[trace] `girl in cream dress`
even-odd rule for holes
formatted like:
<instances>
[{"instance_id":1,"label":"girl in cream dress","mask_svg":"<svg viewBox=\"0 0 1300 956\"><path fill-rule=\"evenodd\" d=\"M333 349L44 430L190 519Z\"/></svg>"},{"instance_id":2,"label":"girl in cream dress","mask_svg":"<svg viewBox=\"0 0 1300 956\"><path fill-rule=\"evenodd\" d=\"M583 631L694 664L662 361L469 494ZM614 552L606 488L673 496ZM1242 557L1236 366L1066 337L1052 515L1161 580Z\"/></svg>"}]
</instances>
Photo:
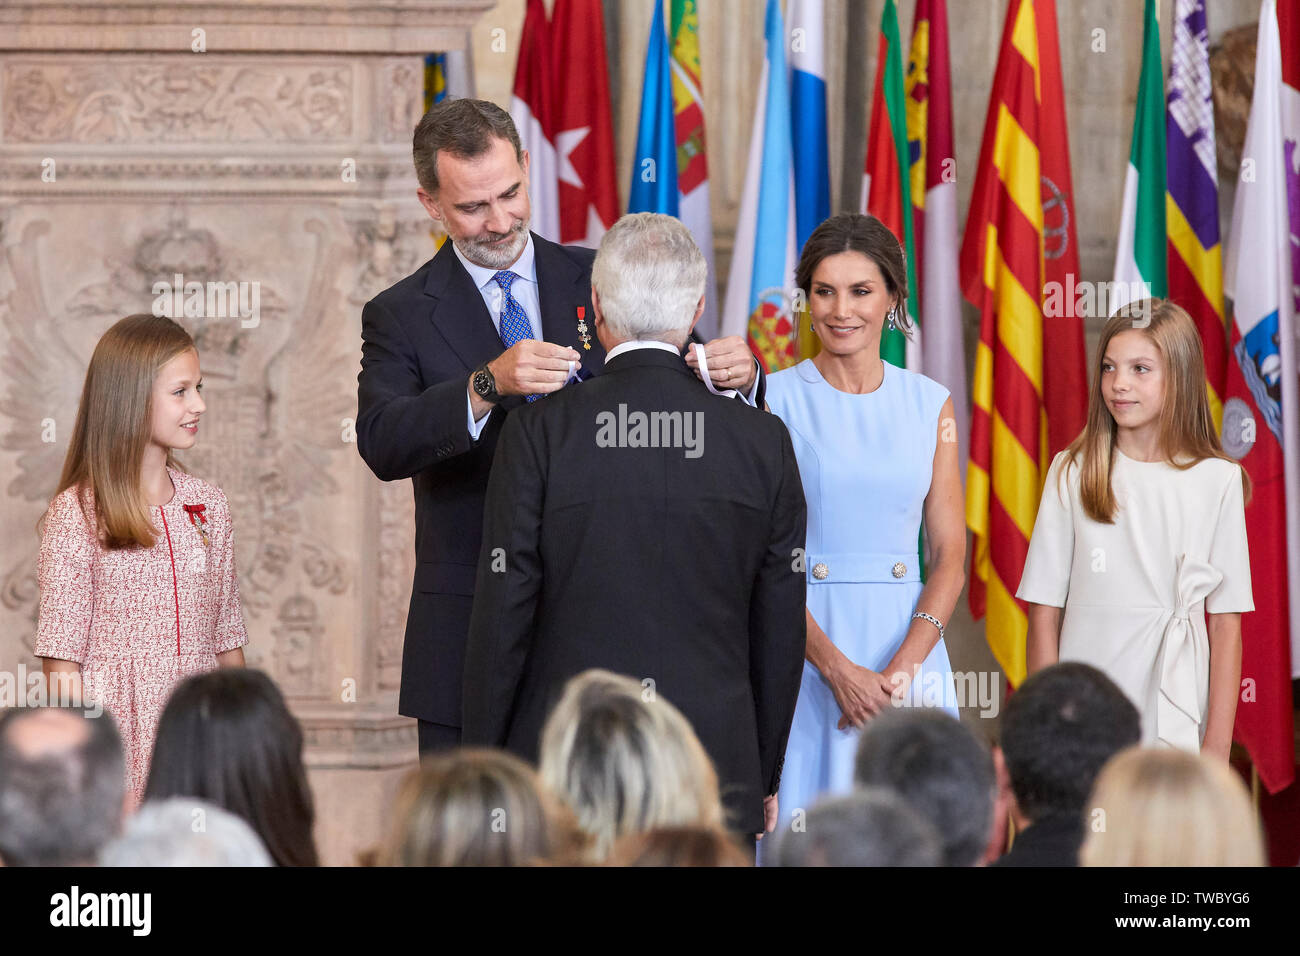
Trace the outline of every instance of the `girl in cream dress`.
<instances>
[{"instance_id":1,"label":"girl in cream dress","mask_svg":"<svg viewBox=\"0 0 1300 956\"><path fill-rule=\"evenodd\" d=\"M1253 610L1244 510L1250 483L1242 467L1223 452L1209 412L1199 335L1191 318L1179 306L1164 300L1142 300L1110 319L1102 331L1086 429L1069 448L1057 455L1047 475L1017 597L1029 603L1029 673L1061 660L1082 661L1101 669L1124 690L1142 714L1142 741L1228 758L1240 679L1241 613Z\"/></svg>"}]
</instances>

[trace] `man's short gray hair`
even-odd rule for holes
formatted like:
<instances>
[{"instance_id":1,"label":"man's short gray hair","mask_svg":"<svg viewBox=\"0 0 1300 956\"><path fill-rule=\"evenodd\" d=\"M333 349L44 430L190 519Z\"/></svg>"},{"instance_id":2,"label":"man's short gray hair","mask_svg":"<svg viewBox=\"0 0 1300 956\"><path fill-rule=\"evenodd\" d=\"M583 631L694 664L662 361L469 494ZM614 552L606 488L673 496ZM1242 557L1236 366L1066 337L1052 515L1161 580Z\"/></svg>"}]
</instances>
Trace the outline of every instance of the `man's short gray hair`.
<instances>
[{"instance_id":1,"label":"man's short gray hair","mask_svg":"<svg viewBox=\"0 0 1300 956\"><path fill-rule=\"evenodd\" d=\"M941 865L943 856L940 838L933 825L908 806L896 793L881 787L863 787L845 796L820 801L808 811L802 830L788 829L780 835L774 861L781 867L831 866L836 867L936 867Z\"/></svg>"},{"instance_id":2,"label":"man's short gray hair","mask_svg":"<svg viewBox=\"0 0 1300 956\"><path fill-rule=\"evenodd\" d=\"M100 864L107 867L271 867L272 860L260 838L243 819L212 804L195 798L176 797L157 801L147 801L128 821L121 836L108 844L100 854Z\"/></svg>"},{"instance_id":3,"label":"man's short gray hair","mask_svg":"<svg viewBox=\"0 0 1300 956\"><path fill-rule=\"evenodd\" d=\"M681 346L688 335L708 277L706 260L685 226L677 218L657 213L635 213L620 218L604 236L592 268L592 287L599 300L602 314L612 333L620 339L654 339Z\"/></svg>"},{"instance_id":4,"label":"man's short gray hair","mask_svg":"<svg viewBox=\"0 0 1300 956\"><path fill-rule=\"evenodd\" d=\"M977 866L989 841L997 786L993 761L987 744L959 720L936 708L890 708L870 720L860 735L855 762L854 779L857 786L882 786L894 791L936 828L942 845L945 867Z\"/></svg>"}]
</instances>

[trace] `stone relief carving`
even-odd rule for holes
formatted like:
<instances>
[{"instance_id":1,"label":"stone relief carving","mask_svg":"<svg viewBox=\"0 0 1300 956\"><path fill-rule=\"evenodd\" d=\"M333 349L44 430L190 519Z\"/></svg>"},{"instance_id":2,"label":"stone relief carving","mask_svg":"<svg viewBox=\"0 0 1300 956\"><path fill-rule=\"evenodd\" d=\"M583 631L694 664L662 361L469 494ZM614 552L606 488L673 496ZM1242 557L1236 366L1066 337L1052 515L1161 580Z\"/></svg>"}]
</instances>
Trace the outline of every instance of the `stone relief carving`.
<instances>
[{"instance_id":1,"label":"stone relief carving","mask_svg":"<svg viewBox=\"0 0 1300 956\"><path fill-rule=\"evenodd\" d=\"M405 207L399 209L390 204L375 204L354 212L348 222L362 268L349 296L349 303L358 309L373 296L411 273L437 251L435 236L443 236L440 225L429 218L420 210L418 215Z\"/></svg>"},{"instance_id":2,"label":"stone relief carving","mask_svg":"<svg viewBox=\"0 0 1300 956\"><path fill-rule=\"evenodd\" d=\"M379 491L379 527L377 583L378 592L375 640L377 690L396 690L400 685L400 666L413 571L414 502L408 481L380 483ZM437 250L431 232L440 231L428 217L391 204L373 204L353 211L349 224L357 251L358 277L349 296L349 306L358 317L362 306L374 295L411 273Z\"/></svg>"},{"instance_id":3,"label":"stone relief carving","mask_svg":"<svg viewBox=\"0 0 1300 956\"><path fill-rule=\"evenodd\" d=\"M15 59L5 63L3 73L3 133L8 142L118 143L308 141L316 145L351 138L356 66L335 62L277 63L275 68L204 56L191 63L176 59L161 62L143 58L105 59L101 57L77 62Z\"/></svg>"},{"instance_id":4,"label":"stone relief carving","mask_svg":"<svg viewBox=\"0 0 1300 956\"><path fill-rule=\"evenodd\" d=\"M400 686L400 668L414 567L413 532L415 519L413 498L408 482L387 482L380 489L380 518L377 584L378 590L378 618L374 645L377 663L375 683L378 690L397 690Z\"/></svg>"},{"instance_id":5,"label":"stone relief carving","mask_svg":"<svg viewBox=\"0 0 1300 956\"><path fill-rule=\"evenodd\" d=\"M423 75L409 58L390 60L380 74L384 78L375 91L376 105L376 114L384 117L383 141L388 142L410 142L415 127L421 117L422 101Z\"/></svg>"},{"instance_id":6,"label":"stone relief carving","mask_svg":"<svg viewBox=\"0 0 1300 956\"><path fill-rule=\"evenodd\" d=\"M281 604L276 625L271 629L276 638L273 647L274 666L273 671L282 690L287 696L299 698L324 695L322 670L325 662L317 652L324 629L315 602L301 594L294 594Z\"/></svg>"}]
</instances>

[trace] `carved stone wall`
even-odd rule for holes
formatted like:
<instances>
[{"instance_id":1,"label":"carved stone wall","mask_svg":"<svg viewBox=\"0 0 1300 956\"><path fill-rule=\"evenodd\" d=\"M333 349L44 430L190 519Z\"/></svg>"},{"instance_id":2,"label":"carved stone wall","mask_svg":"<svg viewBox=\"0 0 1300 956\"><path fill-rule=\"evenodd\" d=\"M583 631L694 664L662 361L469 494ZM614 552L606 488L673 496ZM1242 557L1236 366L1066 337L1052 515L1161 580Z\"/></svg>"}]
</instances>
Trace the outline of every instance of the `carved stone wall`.
<instances>
[{"instance_id":1,"label":"carved stone wall","mask_svg":"<svg viewBox=\"0 0 1300 956\"><path fill-rule=\"evenodd\" d=\"M361 304L433 254L430 223L415 199L408 139L421 110L423 52L463 46L470 24L491 0L395 0L361 6L347 1L105 4L10 1L0 11L0 643L0 671L40 670L31 650L37 611L35 527L59 476L89 354L101 332L122 316L155 308L157 282L181 287L179 319L198 340L208 408L199 442L181 461L227 493L234 517L249 664L271 673L303 723L323 860L346 864L379 836L389 795L417 752L414 722L395 715L402 640L413 565L413 508L409 481L385 485L372 476L356 452L354 436ZM204 29L204 51L193 50L195 29ZM210 294L187 297L191 281Z\"/></svg>"}]
</instances>

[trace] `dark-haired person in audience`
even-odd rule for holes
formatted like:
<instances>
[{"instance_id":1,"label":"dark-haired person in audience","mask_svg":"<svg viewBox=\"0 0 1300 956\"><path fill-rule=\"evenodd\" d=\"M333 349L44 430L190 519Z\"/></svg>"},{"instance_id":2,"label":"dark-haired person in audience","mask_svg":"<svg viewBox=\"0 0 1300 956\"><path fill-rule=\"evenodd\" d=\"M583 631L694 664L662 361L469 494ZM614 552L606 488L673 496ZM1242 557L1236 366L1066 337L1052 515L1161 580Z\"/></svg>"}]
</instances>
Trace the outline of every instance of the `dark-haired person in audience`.
<instances>
[{"instance_id":1,"label":"dark-haired person in audience","mask_svg":"<svg viewBox=\"0 0 1300 956\"><path fill-rule=\"evenodd\" d=\"M44 707L31 709L18 708L0 712L0 863L6 866L34 866L93 865L102 846L120 831L126 800L123 748L113 719L106 711L94 719L73 708Z\"/></svg>"},{"instance_id":2,"label":"dark-haired person in audience","mask_svg":"<svg viewBox=\"0 0 1300 956\"><path fill-rule=\"evenodd\" d=\"M856 755L854 779L857 786L882 786L892 790L933 825L940 836L944 866L971 867L982 862L992 829L996 784L993 762L988 746L958 720L937 709L889 708L866 723Z\"/></svg>"},{"instance_id":3,"label":"dark-haired person in audience","mask_svg":"<svg viewBox=\"0 0 1300 956\"><path fill-rule=\"evenodd\" d=\"M909 807L898 794L884 787L862 787L845 796L823 800L808 811L802 829L783 829L777 848L776 865L784 867L935 867L943 864L943 850L938 832L931 823Z\"/></svg>"},{"instance_id":4,"label":"dark-haired person in audience","mask_svg":"<svg viewBox=\"0 0 1300 956\"><path fill-rule=\"evenodd\" d=\"M510 866L575 863L579 836L571 813L540 786L535 769L511 754L494 750L463 748L425 757L419 769L407 776L394 803L392 827L377 857L380 866Z\"/></svg>"},{"instance_id":5,"label":"dark-haired person in audience","mask_svg":"<svg viewBox=\"0 0 1300 956\"><path fill-rule=\"evenodd\" d=\"M1084 829L1085 804L1099 772L1112 756L1140 740L1141 726L1139 712L1119 687L1100 670L1077 661L1050 666L1030 676L1009 699L1002 718L1000 746L1010 778L1014 801L1012 814L1018 832L1010 851L994 865L1011 866L1076 866Z\"/></svg>"},{"instance_id":6,"label":"dark-haired person in audience","mask_svg":"<svg viewBox=\"0 0 1300 956\"><path fill-rule=\"evenodd\" d=\"M752 857L738 846L733 838L720 829L700 826L660 827L643 833L633 834L620 840L615 846L609 860L609 866L718 868L723 867L746 867L754 865Z\"/></svg>"},{"instance_id":7,"label":"dark-haired person in audience","mask_svg":"<svg viewBox=\"0 0 1300 956\"><path fill-rule=\"evenodd\" d=\"M314 805L302 759L303 734L277 687L264 672L248 669L223 669L191 677L176 687L160 719L145 797L146 802L174 797L195 797L206 800L244 819L257 832L277 866L314 866L319 863L313 839Z\"/></svg>"}]
</instances>

